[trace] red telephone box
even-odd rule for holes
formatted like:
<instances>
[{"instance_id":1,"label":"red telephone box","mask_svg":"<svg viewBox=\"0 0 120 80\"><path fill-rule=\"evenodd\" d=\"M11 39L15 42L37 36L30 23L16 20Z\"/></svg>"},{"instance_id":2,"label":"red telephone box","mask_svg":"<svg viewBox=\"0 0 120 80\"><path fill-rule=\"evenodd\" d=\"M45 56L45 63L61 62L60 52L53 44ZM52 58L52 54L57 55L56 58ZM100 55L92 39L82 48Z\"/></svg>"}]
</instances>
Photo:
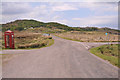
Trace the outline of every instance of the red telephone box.
<instances>
[{"instance_id":1,"label":"red telephone box","mask_svg":"<svg viewBox=\"0 0 120 80\"><path fill-rule=\"evenodd\" d=\"M14 32L13 32L9 30L5 32L4 35L5 44L5 48L9 48L14 49Z\"/></svg>"}]
</instances>

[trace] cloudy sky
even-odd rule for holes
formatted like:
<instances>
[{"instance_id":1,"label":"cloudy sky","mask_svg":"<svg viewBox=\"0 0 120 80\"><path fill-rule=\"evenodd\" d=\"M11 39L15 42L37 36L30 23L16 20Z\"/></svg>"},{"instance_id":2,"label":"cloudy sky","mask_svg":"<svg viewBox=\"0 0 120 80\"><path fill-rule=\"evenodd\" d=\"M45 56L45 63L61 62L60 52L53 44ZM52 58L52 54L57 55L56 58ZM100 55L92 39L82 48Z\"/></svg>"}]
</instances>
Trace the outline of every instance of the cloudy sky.
<instances>
[{"instance_id":1,"label":"cloudy sky","mask_svg":"<svg viewBox=\"0 0 120 80\"><path fill-rule=\"evenodd\" d=\"M108 27L117 29L118 23L118 3L116 2L2 2L2 23L5 23L19 19L34 19L39 21L48 22L57 22L68 25L68 26L75 27L84 27L88 26L103 27Z\"/></svg>"}]
</instances>

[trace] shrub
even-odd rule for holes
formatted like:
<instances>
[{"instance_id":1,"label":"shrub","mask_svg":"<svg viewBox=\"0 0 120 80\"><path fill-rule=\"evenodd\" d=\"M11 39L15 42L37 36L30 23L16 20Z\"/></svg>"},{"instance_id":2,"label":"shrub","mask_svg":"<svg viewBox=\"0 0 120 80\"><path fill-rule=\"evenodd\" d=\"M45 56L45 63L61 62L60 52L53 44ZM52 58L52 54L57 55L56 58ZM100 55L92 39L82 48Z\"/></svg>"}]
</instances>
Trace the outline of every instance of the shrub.
<instances>
[{"instance_id":1,"label":"shrub","mask_svg":"<svg viewBox=\"0 0 120 80\"><path fill-rule=\"evenodd\" d=\"M24 27L17 27L16 30L20 31L24 30Z\"/></svg>"}]
</instances>

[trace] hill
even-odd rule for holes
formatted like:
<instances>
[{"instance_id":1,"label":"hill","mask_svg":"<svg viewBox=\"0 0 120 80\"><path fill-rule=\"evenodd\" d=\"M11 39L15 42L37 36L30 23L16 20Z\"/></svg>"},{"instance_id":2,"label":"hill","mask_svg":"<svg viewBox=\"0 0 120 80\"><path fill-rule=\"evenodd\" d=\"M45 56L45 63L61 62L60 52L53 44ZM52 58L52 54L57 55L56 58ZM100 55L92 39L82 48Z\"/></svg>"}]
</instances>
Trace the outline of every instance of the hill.
<instances>
[{"instance_id":1,"label":"hill","mask_svg":"<svg viewBox=\"0 0 120 80\"><path fill-rule=\"evenodd\" d=\"M52 22L46 23L34 20L18 20L4 24L2 24L2 30L3 32L7 30L13 30L11 31L17 30L21 31L25 29L32 28L30 27L35 28L43 27L53 29L61 29L67 31L100 31L113 33L114 32L115 33L119 31L120 30L117 30L109 28L104 28L90 27L84 27L86 28L80 27L70 27L66 25L55 22Z\"/></svg>"},{"instance_id":2,"label":"hill","mask_svg":"<svg viewBox=\"0 0 120 80\"><path fill-rule=\"evenodd\" d=\"M32 27L33 28L43 27L48 28L53 28L62 29L66 30L70 28L66 25L61 24L54 22L47 23L41 22L34 20L16 20L16 21L4 24L2 24L2 30L4 31L8 30L8 29L13 31L16 30L20 30L21 31L25 29L26 28L27 29Z\"/></svg>"}]
</instances>

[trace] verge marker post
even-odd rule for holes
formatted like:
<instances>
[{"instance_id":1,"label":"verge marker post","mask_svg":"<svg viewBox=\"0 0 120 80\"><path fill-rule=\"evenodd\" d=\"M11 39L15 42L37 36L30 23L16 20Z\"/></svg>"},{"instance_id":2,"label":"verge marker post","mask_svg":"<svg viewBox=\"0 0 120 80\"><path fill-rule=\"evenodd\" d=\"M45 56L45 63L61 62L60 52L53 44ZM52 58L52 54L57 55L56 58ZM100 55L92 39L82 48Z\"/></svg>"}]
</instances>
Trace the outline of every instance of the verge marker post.
<instances>
[{"instance_id":1,"label":"verge marker post","mask_svg":"<svg viewBox=\"0 0 120 80\"><path fill-rule=\"evenodd\" d=\"M106 39L108 36L108 49L109 47L109 38L108 33L104 33L106 34Z\"/></svg>"}]
</instances>

